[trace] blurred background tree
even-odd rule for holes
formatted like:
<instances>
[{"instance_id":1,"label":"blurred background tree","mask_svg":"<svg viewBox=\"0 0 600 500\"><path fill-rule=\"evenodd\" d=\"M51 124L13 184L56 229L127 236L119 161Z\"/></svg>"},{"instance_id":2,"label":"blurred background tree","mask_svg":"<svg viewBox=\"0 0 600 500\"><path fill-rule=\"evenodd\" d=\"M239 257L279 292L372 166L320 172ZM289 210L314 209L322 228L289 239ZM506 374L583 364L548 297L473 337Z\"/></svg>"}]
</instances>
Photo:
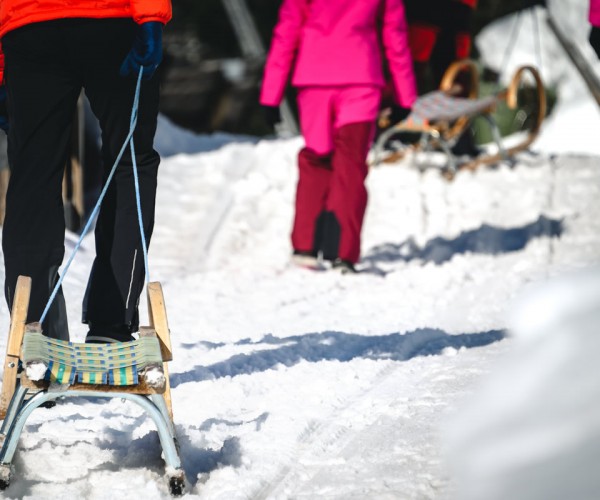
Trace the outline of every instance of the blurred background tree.
<instances>
[{"instance_id":1,"label":"blurred background tree","mask_svg":"<svg viewBox=\"0 0 600 500\"><path fill-rule=\"evenodd\" d=\"M165 30L165 58L162 71L163 81L161 104L161 111L176 124L199 133L222 131L244 134L261 135L272 133L264 122L258 102L258 97L263 61L245 59L231 22L221 0L178 0L173 3L173 19ZM275 0L245 0L265 48L267 50L281 1Z\"/></svg>"},{"instance_id":2,"label":"blurred background tree","mask_svg":"<svg viewBox=\"0 0 600 500\"><path fill-rule=\"evenodd\" d=\"M191 31L206 48L213 57L231 58L241 56L241 51L233 29L223 4L222 0L176 0L173 5L174 13L172 26L176 29L185 29ZM266 47L268 46L272 31L277 19L278 10L281 4L281 0L246 0L246 4L252 15L257 28Z\"/></svg>"}]
</instances>

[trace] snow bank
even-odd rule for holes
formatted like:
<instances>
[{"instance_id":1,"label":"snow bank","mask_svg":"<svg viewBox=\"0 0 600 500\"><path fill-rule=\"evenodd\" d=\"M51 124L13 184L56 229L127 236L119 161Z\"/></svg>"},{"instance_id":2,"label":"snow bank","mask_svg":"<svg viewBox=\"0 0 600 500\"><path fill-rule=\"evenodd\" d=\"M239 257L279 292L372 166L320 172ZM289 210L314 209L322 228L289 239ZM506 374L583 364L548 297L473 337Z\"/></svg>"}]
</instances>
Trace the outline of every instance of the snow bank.
<instances>
[{"instance_id":1,"label":"snow bank","mask_svg":"<svg viewBox=\"0 0 600 500\"><path fill-rule=\"evenodd\" d=\"M597 358L600 350L600 267L540 285L521 298L514 309L511 330L515 338L513 350L493 372L486 384L476 393L467 410L463 412L452 433L451 463L459 483L459 498L464 500L517 498L523 500L576 499L596 498L600 492L600 477L597 472L600 461L600 370Z\"/></svg>"}]
</instances>

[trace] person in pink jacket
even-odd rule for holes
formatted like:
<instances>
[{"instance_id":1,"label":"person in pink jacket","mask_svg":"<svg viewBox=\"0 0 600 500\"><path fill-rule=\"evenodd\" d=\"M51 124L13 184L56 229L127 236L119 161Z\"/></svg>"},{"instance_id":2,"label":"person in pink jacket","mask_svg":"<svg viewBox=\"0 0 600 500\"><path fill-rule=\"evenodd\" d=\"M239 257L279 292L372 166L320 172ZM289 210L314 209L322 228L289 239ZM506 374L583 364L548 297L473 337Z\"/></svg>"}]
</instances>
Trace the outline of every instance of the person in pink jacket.
<instances>
[{"instance_id":1,"label":"person in pink jacket","mask_svg":"<svg viewBox=\"0 0 600 500\"><path fill-rule=\"evenodd\" d=\"M597 56L600 58L600 0L590 0L589 13L589 21L592 26L589 37L589 41Z\"/></svg>"},{"instance_id":2,"label":"person in pink jacket","mask_svg":"<svg viewBox=\"0 0 600 500\"><path fill-rule=\"evenodd\" d=\"M294 223L291 237L295 260L315 260L319 254L343 271L354 271L360 256L360 235L367 203L365 181L368 170L366 159L375 131L375 123L379 110L382 90L385 84L382 63L387 62L393 85L397 111L411 107L417 95L412 61L409 47L403 0L283 0L265 67L260 100L275 121L291 72L291 83L296 88L301 131L306 143L298 156L299 176L296 194Z\"/></svg>"}]
</instances>

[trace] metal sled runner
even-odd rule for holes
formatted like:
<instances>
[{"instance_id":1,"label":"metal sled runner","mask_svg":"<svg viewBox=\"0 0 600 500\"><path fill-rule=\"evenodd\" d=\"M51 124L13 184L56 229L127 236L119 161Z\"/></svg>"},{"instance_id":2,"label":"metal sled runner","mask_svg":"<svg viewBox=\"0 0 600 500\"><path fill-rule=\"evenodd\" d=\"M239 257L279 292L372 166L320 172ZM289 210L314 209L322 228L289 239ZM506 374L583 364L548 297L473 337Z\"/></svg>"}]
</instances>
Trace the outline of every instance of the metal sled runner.
<instances>
[{"instance_id":1,"label":"metal sled runner","mask_svg":"<svg viewBox=\"0 0 600 500\"><path fill-rule=\"evenodd\" d=\"M374 147L372 164L399 160L407 153L431 150L437 148L445 153L447 162L443 169L448 178L452 178L459 169L473 170L482 165L506 161L511 162L514 155L527 149L537 138L547 110L546 96L542 80L537 69L532 66L521 66L515 73L508 88L490 96L478 98L478 83L477 68L471 60L464 60L453 63L444 76L439 90L423 95L415 102L411 114L404 120L392 126L380 135ZM452 152L452 148L467 130L473 120L478 117L484 118L489 125L497 151L475 157L461 164ZM499 128L493 114L501 101L505 101L509 108L523 114L522 120L527 126L524 137L518 143L508 147L504 145ZM461 89L456 85L457 75L469 75L469 93L468 97L456 97L457 92ZM533 102L524 102L522 85L528 76L533 83ZM420 139L412 145L404 144L396 138L406 133L419 135Z\"/></svg>"},{"instance_id":2,"label":"metal sled runner","mask_svg":"<svg viewBox=\"0 0 600 500\"><path fill-rule=\"evenodd\" d=\"M4 419L0 432L0 490L9 487L12 474L11 466L20 436L28 418L34 410L45 403L69 397L118 398L132 401L144 409L156 425L167 469L171 495L183 494L185 478L180 459L173 421L167 363L172 359L170 336L162 290L159 282L150 283L147 288L150 327L140 327L140 339L133 342L105 344L78 344L50 339L42 335L40 323L26 324L31 284L30 278L20 276L18 281L12 309L0 404L0 418Z\"/></svg>"}]
</instances>

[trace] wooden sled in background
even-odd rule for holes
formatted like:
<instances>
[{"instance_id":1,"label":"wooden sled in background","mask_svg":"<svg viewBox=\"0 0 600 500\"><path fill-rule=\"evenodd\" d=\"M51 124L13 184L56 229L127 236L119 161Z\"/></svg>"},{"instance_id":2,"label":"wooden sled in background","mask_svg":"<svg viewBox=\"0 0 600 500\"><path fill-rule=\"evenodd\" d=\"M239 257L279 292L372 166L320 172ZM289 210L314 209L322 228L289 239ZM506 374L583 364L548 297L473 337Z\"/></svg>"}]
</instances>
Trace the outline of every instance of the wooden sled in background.
<instances>
[{"instance_id":1,"label":"wooden sled in background","mask_svg":"<svg viewBox=\"0 0 600 500\"><path fill-rule=\"evenodd\" d=\"M173 421L167 362L172 360L171 341L162 289L159 282L150 283L147 288L150 327L140 327L140 339L133 342L105 344L77 344L43 337L40 323L26 324L32 279L20 276L18 280L12 310L0 401L0 417L4 420L0 430L0 489L7 489L12 477L12 462L18 441L28 417L38 407L68 397L115 398L130 400L142 407L155 423L163 451L171 495L183 494L185 483Z\"/></svg>"},{"instance_id":2,"label":"wooden sled in background","mask_svg":"<svg viewBox=\"0 0 600 500\"><path fill-rule=\"evenodd\" d=\"M511 162L514 155L529 148L539 134L547 110L546 95L542 80L537 69L532 66L523 66L517 69L507 89L502 90L494 95L478 98L478 75L475 63L469 60L461 60L452 64L445 74L439 90L424 95L418 98L414 105L411 113L406 119L387 129L379 137L374 147L372 164L376 165L382 162L394 162L404 157L407 153L440 149L446 154L447 162L443 169L445 175L451 179L459 169L475 170L478 166L505 161ZM484 154L462 163L452 152L452 148L477 117L483 117L489 124L497 152ZM529 124L524 137L516 144L505 148L496 120L493 115L499 104L504 101L511 110L523 111ZM521 97L519 92L528 76L532 81L535 94L534 102L520 102ZM456 97L461 90L457 83L458 75L469 75L469 95L465 97ZM414 144L404 144L396 138L407 133L420 135L420 139ZM380 120L380 126L386 127L385 118ZM533 111L523 109L527 105L532 105Z\"/></svg>"}]
</instances>

